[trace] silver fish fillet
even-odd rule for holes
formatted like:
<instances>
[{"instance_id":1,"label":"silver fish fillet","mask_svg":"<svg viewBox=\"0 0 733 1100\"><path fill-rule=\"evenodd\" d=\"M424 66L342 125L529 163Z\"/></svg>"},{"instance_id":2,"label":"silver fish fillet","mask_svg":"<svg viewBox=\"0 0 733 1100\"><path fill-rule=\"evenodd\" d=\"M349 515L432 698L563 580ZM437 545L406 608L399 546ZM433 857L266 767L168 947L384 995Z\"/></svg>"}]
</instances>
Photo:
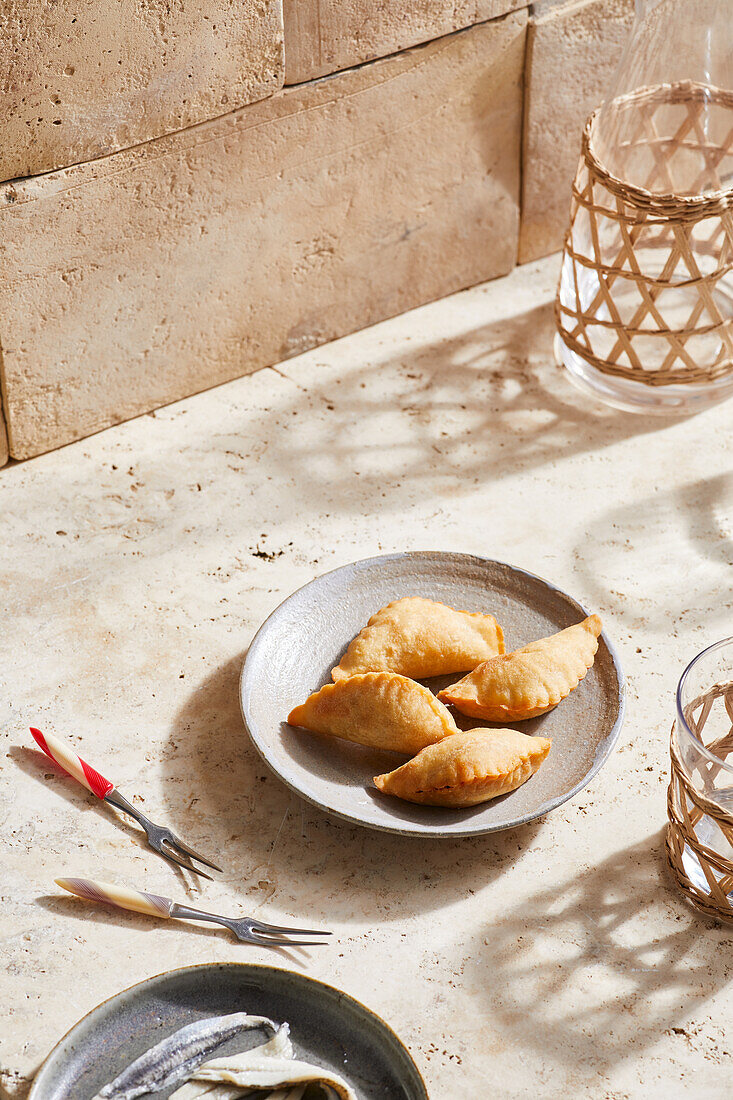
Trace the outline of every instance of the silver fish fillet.
<instances>
[{"instance_id":1,"label":"silver fish fillet","mask_svg":"<svg viewBox=\"0 0 733 1100\"><path fill-rule=\"evenodd\" d=\"M291 1086L303 1083L319 1083L330 1088L340 1100L358 1100L357 1095L348 1083L339 1075L322 1067L298 1060L288 1058L264 1056L260 1048L237 1055L219 1058L206 1063L191 1074L195 1083L221 1082L245 1089L279 1089L287 1085ZM182 1097L206 1097L208 1090L204 1084L198 1093L185 1086L172 1095L170 1100L178 1100ZM233 1095L223 1090L227 1100Z\"/></svg>"},{"instance_id":2,"label":"silver fish fillet","mask_svg":"<svg viewBox=\"0 0 733 1100\"><path fill-rule=\"evenodd\" d=\"M279 1026L268 1018L241 1013L234 1013L197 1021L180 1029L140 1056L112 1081L103 1087L93 1100L132 1100L158 1090L164 1089L188 1078L221 1045L243 1031L263 1027L277 1034Z\"/></svg>"},{"instance_id":3,"label":"silver fish fillet","mask_svg":"<svg viewBox=\"0 0 733 1100\"><path fill-rule=\"evenodd\" d=\"M245 1093L240 1086L213 1081L205 1082L190 1080L184 1084L171 1096L169 1100L239 1100ZM293 1059L295 1055L289 1036L289 1027L287 1023L283 1023L273 1038L245 1053L262 1058ZM268 1095L267 1100L302 1100L303 1087L298 1094L297 1089L282 1089ZM216 1062L206 1063L198 1069L203 1070L207 1065L216 1065ZM251 1094L251 1090L246 1088L246 1095Z\"/></svg>"}]
</instances>

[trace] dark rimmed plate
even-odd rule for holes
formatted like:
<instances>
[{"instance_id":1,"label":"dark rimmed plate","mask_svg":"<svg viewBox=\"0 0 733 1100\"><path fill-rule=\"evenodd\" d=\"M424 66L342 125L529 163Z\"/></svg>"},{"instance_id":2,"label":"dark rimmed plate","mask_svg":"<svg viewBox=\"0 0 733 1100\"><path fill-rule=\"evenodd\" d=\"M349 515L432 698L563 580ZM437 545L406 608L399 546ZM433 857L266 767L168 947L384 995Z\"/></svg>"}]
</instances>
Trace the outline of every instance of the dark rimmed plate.
<instances>
[{"instance_id":1,"label":"dark rimmed plate","mask_svg":"<svg viewBox=\"0 0 733 1100\"><path fill-rule=\"evenodd\" d=\"M277 1022L288 1021L296 1056L340 1073L352 1086L361 1100L428 1100L425 1085L407 1050L385 1022L353 998L335 988L295 972L267 966L229 963L188 967L158 975L128 989L107 1000L78 1022L53 1050L35 1078L28 1100L91 1100L100 1088L143 1052L179 1028L200 1018L239 1011L268 1016ZM265 1040L263 1035L251 1032L221 1047L215 1056L241 1051ZM162 1100L179 1086L150 1095L151 1100Z\"/></svg>"},{"instance_id":2,"label":"dark rimmed plate","mask_svg":"<svg viewBox=\"0 0 733 1100\"><path fill-rule=\"evenodd\" d=\"M259 753L279 778L308 801L353 823L402 834L441 837L469 836L515 827L540 817L580 792L605 763L618 738L624 715L625 689L620 661L604 630L593 667L575 691L554 710L536 719L511 725L527 733L539 733L553 740L552 751L540 770L518 790L484 805L456 810L415 805L380 794L372 786L370 777L398 766L406 758L308 734L283 721L293 707L331 679L330 672L349 643L376 610L401 596L424 595L463 610L493 612L504 629L507 652L579 621L589 613L577 600L543 579L505 563L462 554L435 552L411 552L365 559L323 575L292 594L270 615L253 640L243 667L240 694L244 722ZM464 729L482 724L455 716ZM455 678L428 683L435 690Z\"/></svg>"}]
</instances>

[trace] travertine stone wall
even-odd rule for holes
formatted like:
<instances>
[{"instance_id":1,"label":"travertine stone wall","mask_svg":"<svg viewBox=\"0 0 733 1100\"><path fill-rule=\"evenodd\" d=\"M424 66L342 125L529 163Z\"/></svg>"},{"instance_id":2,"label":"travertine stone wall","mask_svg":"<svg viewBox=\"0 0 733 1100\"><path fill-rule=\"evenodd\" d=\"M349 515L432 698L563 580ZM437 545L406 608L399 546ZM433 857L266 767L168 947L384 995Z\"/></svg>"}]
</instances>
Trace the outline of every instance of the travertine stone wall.
<instances>
[{"instance_id":1,"label":"travertine stone wall","mask_svg":"<svg viewBox=\"0 0 733 1100\"><path fill-rule=\"evenodd\" d=\"M11 455L25 458L307 348L561 248L583 124L608 87L632 20L633 0L487 0L177 0L9 0L0 6L0 79L5 107L0 129L0 287L0 370ZM0 466L7 460L5 429L0 418Z\"/></svg>"},{"instance_id":2,"label":"travertine stone wall","mask_svg":"<svg viewBox=\"0 0 733 1100\"><path fill-rule=\"evenodd\" d=\"M0 125L0 180L35 174L105 155L212 118L273 93L283 84L282 0L23 0L4 0L0 5L0 84L3 110Z\"/></svg>"},{"instance_id":3,"label":"travertine stone wall","mask_svg":"<svg viewBox=\"0 0 733 1100\"><path fill-rule=\"evenodd\" d=\"M7 435L4 416L2 406L2 397L0 392L0 466L6 465L9 455Z\"/></svg>"},{"instance_id":4,"label":"travertine stone wall","mask_svg":"<svg viewBox=\"0 0 733 1100\"><path fill-rule=\"evenodd\" d=\"M286 42L285 79L287 84L299 83L378 58L527 6L530 0L413 0L409 3L399 0L283 0Z\"/></svg>"},{"instance_id":5,"label":"travertine stone wall","mask_svg":"<svg viewBox=\"0 0 733 1100\"><path fill-rule=\"evenodd\" d=\"M601 103L609 88L633 20L634 0L583 0L561 3L556 0L545 0L534 7L529 29L525 75L525 107L524 112L522 210L519 253L519 263L546 255L562 247L570 210L570 192L579 157L583 127L590 112Z\"/></svg>"},{"instance_id":6,"label":"travertine stone wall","mask_svg":"<svg viewBox=\"0 0 733 1100\"><path fill-rule=\"evenodd\" d=\"M521 11L359 68L293 88L207 123L92 162L0 187L0 260L2 367L11 454L23 459L134 415L270 363L455 290L509 271L516 261L523 63L527 14Z\"/></svg>"}]
</instances>

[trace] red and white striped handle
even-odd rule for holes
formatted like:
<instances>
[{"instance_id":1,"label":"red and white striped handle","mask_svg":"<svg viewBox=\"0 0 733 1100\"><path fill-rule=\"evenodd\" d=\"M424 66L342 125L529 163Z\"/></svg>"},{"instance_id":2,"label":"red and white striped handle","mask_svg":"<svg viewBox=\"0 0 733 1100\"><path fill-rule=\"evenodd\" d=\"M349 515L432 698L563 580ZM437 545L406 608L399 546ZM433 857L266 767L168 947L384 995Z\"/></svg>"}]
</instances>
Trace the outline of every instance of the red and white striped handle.
<instances>
[{"instance_id":1,"label":"red and white striped handle","mask_svg":"<svg viewBox=\"0 0 733 1100\"><path fill-rule=\"evenodd\" d=\"M74 895L88 900L154 916L166 918L170 917L173 901L168 898L107 883L81 878L60 878L55 880L56 884Z\"/></svg>"},{"instance_id":2,"label":"red and white striped handle","mask_svg":"<svg viewBox=\"0 0 733 1100\"><path fill-rule=\"evenodd\" d=\"M67 744L52 734L44 734L38 729L31 727L30 731L34 739L41 749L65 771L99 798L103 799L113 790L115 785L89 765Z\"/></svg>"}]
</instances>

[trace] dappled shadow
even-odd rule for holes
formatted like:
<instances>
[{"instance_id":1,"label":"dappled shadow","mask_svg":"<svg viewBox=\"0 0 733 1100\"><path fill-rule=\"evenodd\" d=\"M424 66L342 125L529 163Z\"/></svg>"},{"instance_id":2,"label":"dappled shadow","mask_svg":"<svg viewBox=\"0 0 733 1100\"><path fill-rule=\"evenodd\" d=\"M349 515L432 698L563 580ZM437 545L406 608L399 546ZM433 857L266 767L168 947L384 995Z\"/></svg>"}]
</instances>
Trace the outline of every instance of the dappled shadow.
<instances>
[{"instance_id":1,"label":"dappled shadow","mask_svg":"<svg viewBox=\"0 0 733 1100\"><path fill-rule=\"evenodd\" d=\"M665 873L662 831L614 855L569 881L555 882L523 901L521 907L495 919L473 951L471 982L483 990L493 1023L510 1043L534 1046L544 1059L565 1067L570 1078L580 1065L592 1065L599 1073L626 1059L637 1059L665 1034L683 1035L696 1008L729 982L733 966L733 931L724 929L686 905Z\"/></svg>"},{"instance_id":2,"label":"dappled shadow","mask_svg":"<svg viewBox=\"0 0 733 1100\"><path fill-rule=\"evenodd\" d=\"M337 383L309 384L298 404L312 416L308 431L291 430L273 436L267 454L282 475L307 488L309 502L318 505L339 497L347 510L362 510L365 496L378 498L382 508L404 488L428 482L432 491L446 489L461 495L472 493L476 483L488 478L499 479L584 451L598 451L628 437L662 430L679 419L643 417L609 408L578 393L554 363L551 350L554 324L550 302L407 352L402 348L398 359L367 364L347 372ZM394 412L402 413L402 431L394 433ZM285 377L297 368L286 363L277 369Z\"/></svg>"},{"instance_id":3,"label":"dappled shadow","mask_svg":"<svg viewBox=\"0 0 733 1100\"><path fill-rule=\"evenodd\" d=\"M672 620L686 628L707 627L715 630L709 641L715 640L716 623L729 627L731 610L728 594L733 563L733 474L727 473L699 479L678 489L653 491L643 501L616 507L606 512L591 525L575 554L576 566L590 601L599 606L613 605L615 614L632 628L664 629ZM700 570L694 570L694 561L700 562Z\"/></svg>"},{"instance_id":4,"label":"dappled shadow","mask_svg":"<svg viewBox=\"0 0 733 1100\"><path fill-rule=\"evenodd\" d=\"M451 905L500 875L507 866L521 859L523 850L533 844L542 827L541 821L491 836L450 840L430 840L381 833L345 823L304 802L273 777L250 743L239 712L238 687L241 657L224 665L193 694L174 722L174 733L160 761L164 792L171 792L165 816L179 833L199 838L202 848L215 853L228 883L234 883L249 908L268 902L267 911L258 915L267 920L276 908L301 922L328 928L331 919L368 927L375 923L403 919L412 914ZM176 789L195 790L191 801L176 796Z\"/></svg>"},{"instance_id":5,"label":"dappled shadow","mask_svg":"<svg viewBox=\"0 0 733 1100\"><path fill-rule=\"evenodd\" d=\"M321 353L332 361L348 345L349 368L316 370L297 359L221 387L196 400L205 403L206 415L195 416L195 405L180 403L100 436L94 443L94 477L85 466L53 464L56 492L49 497L44 477L31 478L23 466L11 468L6 489L7 537L24 530L22 515L33 514L42 536L56 550L53 568L39 582L39 596L84 605L86 581L104 570L122 579L135 575L137 549L154 539L161 566L178 552L182 541L202 541L243 521L242 564L291 552L288 547L262 543L277 517L296 514L306 500L309 516L337 512L344 517L403 511L426 492L437 500L470 497L477 485L552 464L579 453L598 452L632 436L663 431L672 421L624 413L596 403L576 390L552 360L553 314L548 298L526 310L502 306L500 319L476 325L481 313L481 289L466 292L470 310L461 295L430 308L468 312L465 329L446 313L447 338L420 340L421 310L361 335L358 361L348 337ZM217 493L229 501L226 516L201 505L201 493L210 493L214 476ZM8 564L7 591L28 580L20 566ZM389 334L398 322L403 333L393 351L377 333ZM486 288L486 311L497 312L493 287ZM39 475L53 456L36 459ZM263 517L252 531L252 513Z\"/></svg>"}]
</instances>

